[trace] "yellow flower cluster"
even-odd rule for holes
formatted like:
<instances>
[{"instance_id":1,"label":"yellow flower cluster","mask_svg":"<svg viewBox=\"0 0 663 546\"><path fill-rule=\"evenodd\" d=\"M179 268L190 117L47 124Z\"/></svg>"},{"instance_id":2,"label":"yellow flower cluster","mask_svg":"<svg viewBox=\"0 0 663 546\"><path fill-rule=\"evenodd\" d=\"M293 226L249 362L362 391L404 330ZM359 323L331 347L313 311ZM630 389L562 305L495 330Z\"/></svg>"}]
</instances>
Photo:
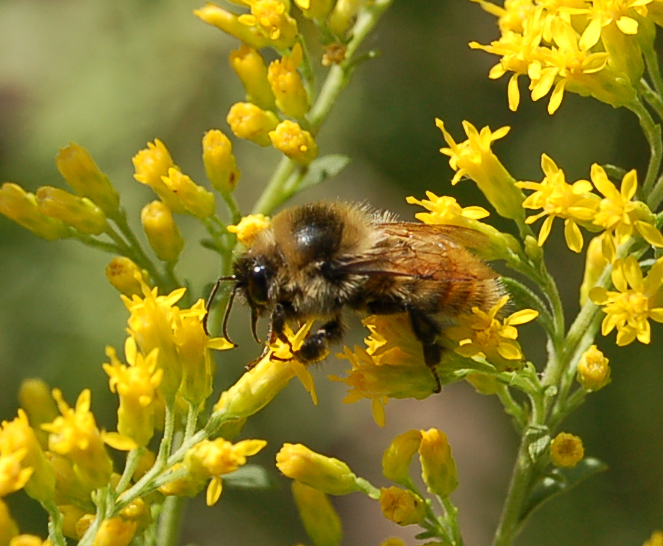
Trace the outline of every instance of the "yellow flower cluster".
<instances>
[{"instance_id":1,"label":"yellow flower cluster","mask_svg":"<svg viewBox=\"0 0 663 546\"><path fill-rule=\"evenodd\" d=\"M585 96L590 96L616 107L632 104L636 98L636 89L644 70L644 56L653 50L654 24L662 24L657 10L649 11L652 0L616 0L560 2L546 2L542 0L506 0L503 7L484 0L473 0L498 19L501 37L487 46L472 42L469 46L499 56L501 61L490 70L489 78L498 78L507 73L512 73L508 87L508 101L510 109L515 111L520 103L519 76L528 77L532 101L536 101L551 93L548 110L551 115L560 107L565 90Z\"/></svg>"}]
</instances>

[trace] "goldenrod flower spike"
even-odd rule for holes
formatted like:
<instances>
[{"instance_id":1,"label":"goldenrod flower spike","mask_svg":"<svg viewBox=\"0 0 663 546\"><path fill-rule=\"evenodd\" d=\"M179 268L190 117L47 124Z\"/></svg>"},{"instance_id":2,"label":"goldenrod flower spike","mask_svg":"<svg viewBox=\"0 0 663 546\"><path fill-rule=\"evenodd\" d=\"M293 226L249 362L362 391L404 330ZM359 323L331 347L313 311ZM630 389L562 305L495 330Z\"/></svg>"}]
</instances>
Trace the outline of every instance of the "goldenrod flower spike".
<instances>
[{"instance_id":1,"label":"goldenrod flower spike","mask_svg":"<svg viewBox=\"0 0 663 546\"><path fill-rule=\"evenodd\" d=\"M436 429L432 428L426 431L421 431L422 437L419 452L422 469L422 478L427 485L430 492L442 498L446 497L458 487L456 463L451 453L451 449L446 434Z\"/></svg>"},{"instance_id":2,"label":"goldenrod flower spike","mask_svg":"<svg viewBox=\"0 0 663 546\"><path fill-rule=\"evenodd\" d=\"M202 140L203 154L203 158L206 174L214 189L224 194L231 193L235 188L239 180L240 174L237 168L235 157L232 152L232 143L224 133L218 130L211 130L206 132Z\"/></svg>"},{"instance_id":3,"label":"goldenrod flower spike","mask_svg":"<svg viewBox=\"0 0 663 546\"><path fill-rule=\"evenodd\" d=\"M106 216L102 210L89 199L78 197L68 192L58 188L47 186L39 187L36 193L38 210L44 215L61 221L85 235L98 235L104 232L107 226Z\"/></svg>"},{"instance_id":4,"label":"goldenrod flower spike","mask_svg":"<svg viewBox=\"0 0 663 546\"><path fill-rule=\"evenodd\" d=\"M86 197L101 209L106 216L112 217L117 214L119 205L119 196L106 175L101 172L87 151L76 143L70 143L67 147L61 148L56 158L56 166L66 181L79 196Z\"/></svg>"},{"instance_id":5,"label":"goldenrod flower spike","mask_svg":"<svg viewBox=\"0 0 663 546\"><path fill-rule=\"evenodd\" d=\"M270 131L274 130L279 123L279 121L275 113L269 110L265 110L254 104L245 102L240 102L233 105L229 111L226 120L236 137L250 140L262 146L269 146L271 142L269 135Z\"/></svg>"},{"instance_id":6,"label":"goldenrod flower spike","mask_svg":"<svg viewBox=\"0 0 663 546\"><path fill-rule=\"evenodd\" d=\"M178 260L185 243L174 220L173 214L169 207L162 201L154 201L142 207L141 216L141 222L149 243L152 248L159 259L168 262L174 262Z\"/></svg>"},{"instance_id":7,"label":"goldenrod flower spike","mask_svg":"<svg viewBox=\"0 0 663 546\"><path fill-rule=\"evenodd\" d=\"M6 182L0 187L0 213L32 232L33 234L50 241L71 236L68 226L63 222L46 216L39 211L35 194L26 192L17 184Z\"/></svg>"},{"instance_id":8,"label":"goldenrod flower spike","mask_svg":"<svg viewBox=\"0 0 663 546\"><path fill-rule=\"evenodd\" d=\"M660 303L659 291L663 285L663 258L658 259L644 279L639 264L632 255L623 260L618 260L613 264L612 279L616 291L609 291L602 287L596 287L590 291L589 296L595 304L603 306L602 310L606 315L602 323L602 335L607 336L613 329L617 328L617 346L628 345L636 339L642 343L648 344L651 339L651 331L648 319L663 323L663 307L657 307Z\"/></svg>"},{"instance_id":9,"label":"goldenrod flower spike","mask_svg":"<svg viewBox=\"0 0 663 546\"><path fill-rule=\"evenodd\" d=\"M292 160L302 165L307 165L318 156L318 147L311 133L301 128L299 124L289 120L285 120L279 124L273 131L269 132L269 137L274 147Z\"/></svg>"},{"instance_id":10,"label":"goldenrod flower spike","mask_svg":"<svg viewBox=\"0 0 663 546\"><path fill-rule=\"evenodd\" d=\"M290 53L270 63L268 70L267 77L276 101L276 106L287 116L301 120L310 109L310 100L300 75L297 69L303 60L303 51L300 43L296 43Z\"/></svg>"},{"instance_id":11,"label":"goldenrod flower spike","mask_svg":"<svg viewBox=\"0 0 663 546\"><path fill-rule=\"evenodd\" d=\"M409 470L413 456L419 449L422 439L422 433L418 430L411 430L396 437L384 453L382 460L383 475L387 478L397 483L404 484L408 482L409 478Z\"/></svg>"},{"instance_id":12,"label":"goldenrod flower spike","mask_svg":"<svg viewBox=\"0 0 663 546\"><path fill-rule=\"evenodd\" d=\"M442 148L440 152L450 157L449 164L456 173L451 181L453 186L466 176L475 181L490 203L501 216L519 221L525 217L522 205L525 198L512 177L491 150L491 143L503 137L509 132L510 127L504 127L492 133L487 126L479 132L473 125L466 121L462 124L469 140L457 144L453 138L446 130L443 123L440 119L436 119L436 125L441 130L449 148Z\"/></svg>"},{"instance_id":13,"label":"goldenrod flower spike","mask_svg":"<svg viewBox=\"0 0 663 546\"><path fill-rule=\"evenodd\" d=\"M106 268L105 272L108 279L112 286L117 289L120 293L128 297L141 294L142 290L141 283L147 284L149 280L149 276L147 271L140 269L133 261L126 257L122 256L113 258Z\"/></svg>"},{"instance_id":14,"label":"goldenrod flower spike","mask_svg":"<svg viewBox=\"0 0 663 546\"><path fill-rule=\"evenodd\" d=\"M553 440L550 447L550 455L553 464L558 467L567 467L571 468L576 466L584 457L584 447L582 441L579 437L569 433L561 432Z\"/></svg>"},{"instance_id":15,"label":"goldenrod flower spike","mask_svg":"<svg viewBox=\"0 0 663 546\"><path fill-rule=\"evenodd\" d=\"M244 216L237 225L231 225L227 226L227 230L231 233L236 234L239 243L247 247L251 246L251 245L258 233L269 227L271 223L269 218L261 214Z\"/></svg>"},{"instance_id":16,"label":"goldenrod flower spike","mask_svg":"<svg viewBox=\"0 0 663 546\"><path fill-rule=\"evenodd\" d=\"M20 408L17 417L12 421L3 421L0 433L0 456L11 453L20 452L25 453L21 460L23 468L31 470L30 479L23 487L27 494L43 504L53 501L55 490L55 472L47 459L34 431L30 425L26 413Z\"/></svg>"},{"instance_id":17,"label":"goldenrod flower spike","mask_svg":"<svg viewBox=\"0 0 663 546\"><path fill-rule=\"evenodd\" d=\"M422 498L410 491L394 486L388 488L382 487L380 493L380 504L383 515L388 519L401 526L416 524L422 521L426 513L426 503Z\"/></svg>"},{"instance_id":18,"label":"goldenrod flower spike","mask_svg":"<svg viewBox=\"0 0 663 546\"><path fill-rule=\"evenodd\" d=\"M232 51L229 56L229 63L240 79L246 91L247 101L257 105L261 108L267 110L275 110L275 98L268 80L267 73L267 66L263 58L257 50L243 43L239 49Z\"/></svg>"},{"instance_id":19,"label":"goldenrod flower spike","mask_svg":"<svg viewBox=\"0 0 663 546\"><path fill-rule=\"evenodd\" d=\"M342 537L342 525L338 514L326 494L295 479L291 486L293 496L306 532L316 546L340 546Z\"/></svg>"},{"instance_id":20,"label":"goldenrod flower spike","mask_svg":"<svg viewBox=\"0 0 663 546\"><path fill-rule=\"evenodd\" d=\"M577 367L577 379L584 389L588 391L598 391L607 385L611 381L610 372L609 361L595 344L585 351L581 357Z\"/></svg>"},{"instance_id":21,"label":"goldenrod flower spike","mask_svg":"<svg viewBox=\"0 0 663 546\"><path fill-rule=\"evenodd\" d=\"M314 452L302 444L293 444L285 443L276 456L276 466L284 475L330 495L343 495L362 490L357 482L357 477L350 469L347 464L337 459L325 456Z\"/></svg>"},{"instance_id":22,"label":"goldenrod flower spike","mask_svg":"<svg viewBox=\"0 0 663 546\"><path fill-rule=\"evenodd\" d=\"M239 39L250 46L259 49L263 48L270 44L270 40L265 36L255 27L246 25L241 23L237 15L211 3L207 3L204 7L194 11L194 14L200 18L204 22L216 27L225 32Z\"/></svg>"}]
</instances>

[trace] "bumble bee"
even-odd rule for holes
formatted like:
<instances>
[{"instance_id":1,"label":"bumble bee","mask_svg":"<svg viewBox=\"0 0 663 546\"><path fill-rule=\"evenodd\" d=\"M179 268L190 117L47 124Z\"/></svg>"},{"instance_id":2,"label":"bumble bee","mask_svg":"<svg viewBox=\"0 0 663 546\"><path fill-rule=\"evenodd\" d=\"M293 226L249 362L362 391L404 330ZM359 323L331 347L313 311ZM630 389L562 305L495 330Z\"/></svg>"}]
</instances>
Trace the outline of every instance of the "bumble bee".
<instances>
[{"instance_id":1,"label":"bumble bee","mask_svg":"<svg viewBox=\"0 0 663 546\"><path fill-rule=\"evenodd\" d=\"M253 334L257 341L256 326L259 316L270 315L269 343L277 339L287 342L283 329L287 323L298 325L310 319L322 321L321 325L309 334L295 355L302 363L312 363L323 359L330 344L342 340L345 328L341 315L345 307L360 313L379 315L408 313L415 336L422 344L424 362L431 370L437 382L436 393L441 389L436 367L442 356L442 349L435 340L446 325L453 324L456 317L476 307L488 311L504 293L496 273L466 248L485 246L487 238L475 230L449 225L432 225L399 221L390 213L373 212L364 206L330 202L319 202L286 209L273 217L271 227L259 233L248 249L233 262L234 275L220 278L210 298L210 302L221 281L231 280L235 283L223 322L223 331L226 338L229 312L236 292L243 296L251 309Z\"/></svg>"}]
</instances>

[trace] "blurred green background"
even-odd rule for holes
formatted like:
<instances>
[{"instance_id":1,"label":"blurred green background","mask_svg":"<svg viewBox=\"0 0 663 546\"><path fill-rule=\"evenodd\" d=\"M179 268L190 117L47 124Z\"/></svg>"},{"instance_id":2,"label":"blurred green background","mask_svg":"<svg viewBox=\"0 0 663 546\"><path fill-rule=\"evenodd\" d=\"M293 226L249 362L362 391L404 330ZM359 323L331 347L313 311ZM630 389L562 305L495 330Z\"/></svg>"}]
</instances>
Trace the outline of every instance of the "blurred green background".
<instances>
[{"instance_id":1,"label":"blurred green background","mask_svg":"<svg viewBox=\"0 0 663 546\"><path fill-rule=\"evenodd\" d=\"M53 164L57 149L73 140L87 148L116 186L137 230L140 207L154 196L133 180L132 156L155 137L164 141L182 170L203 181L200 142L203 132L214 127L228 131L224 116L232 103L243 99L243 91L227 63L227 54L238 42L199 21L191 12L200 4L187 0L57 0L0 1L0 179L17 182L33 191L40 185L64 186ZM611 163L644 174L648 148L632 115L567 93L560 111L550 118L544 100L533 105L525 93L518 113L507 110L506 79L491 82L486 76L495 59L466 46L472 39L485 44L498 37L494 19L468 0L397 0L364 47L379 50L382 56L361 66L318 138L322 153L347 153L353 162L337 179L297 197L299 203L323 197L365 201L411 218L418 210L405 204L406 195L423 197L425 190L454 195L463 206L487 203L470 181L450 188L451 173L445 157L437 153L443 142L433 120L439 116L458 141L464 138L460 124L465 118L477 127L510 125L513 131L493 148L514 176L522 180L541 180L540 155L544 152L552 156L570 180L588 177L591 163ZM346 365L334 358L313 370L321 398L316 408L296 381L247 424L243 437L267 438L269 445L255 460L269 469L279 487L266 492L226 490L217 506L207 509L200 498L189 505L181 543L272 546L307 542L285 480L274 470L274 455L284 442L303 443L315 450L345 460L356 472L381 486L380 455L396 433L435 426L448 433L459 468L461 486L454 495L468 546L487 544L496 525L518 440L496 400L478 395L466 384L453 385L425 401L392 401L387 407L387 425L383 430L373 423L368 402L343 406L344 387L325 378L343 371ZM106 344L122 347L127 311L103 274L110 257L70 241L47 243L2 217L0 221L0 418L13 419L17 406L16 393L23 378L37 376L62 389L71 404L86 386L93 390L93 407L101 426L114 430L116 400L109 392L101 365ZM533 516L518 542L523 545L640 545L663 521L663 370L661 326L655 326L652 345L614 349L614 336L598 343L612 360L613 384L590 399L563 427L584 439L587 454L606 460L611 469L551 502ZM401 536L412 545L414 532L384 520L376 503L357 495L333 499L345 523L345 545L376 545L389 536ZM274 151L239 141L235 147L242 178L236 195L244 210L248 210L280 157ZM190 278L197 297L218 272L218 260L195 243L204 234L194 220L177 218L188 242L179 267L180 276ZM570 318L575 315L583 261L563 246L558 224L546 248L547 260L561 287ZM218 359L218 388L228 385L261 350L246 334L248 318L237 309L230 327L243 349ZM45 535L45 523L33 502L18 493L8 499L23 531ZM529 354L540 364L544 349L537 331L530 329L523 342ZM358 342L365 333L356 328L348 343ZM500 229L511 227L494 219Z\"/></svg>"}]
</instances>

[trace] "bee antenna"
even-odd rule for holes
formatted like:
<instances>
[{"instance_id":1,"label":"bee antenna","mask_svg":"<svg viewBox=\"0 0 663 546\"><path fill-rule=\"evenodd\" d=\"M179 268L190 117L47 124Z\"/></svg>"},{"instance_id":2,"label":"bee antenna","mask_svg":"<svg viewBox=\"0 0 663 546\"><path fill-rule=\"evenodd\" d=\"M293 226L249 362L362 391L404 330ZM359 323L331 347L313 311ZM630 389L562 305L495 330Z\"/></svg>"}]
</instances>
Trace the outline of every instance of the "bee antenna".
<instances>
[{"instance_id":1,"label":"bee antenna","mask_svg":"<svg viewBox=\"0 0 663 546\"><path fill-rule=\"evenodd\" d=\"M253 336L256 341L256 342L260 344L261 342L257 334L257 330L258 314L256 310L252 308L251 312L252 332Z\"/></svg>"},{"instance_id":2,"label":"bee antenna","mask_svg":"<svg viewBox=\"0 0 663 546\"><path fill-rule=\"evenodd\" d=\"M206 313L203 319L202 324L205 332L208 336L210 335L207 327L209 315L210 310L214 299L219 289L222 282L229 281L236 281L237 279L235 275L220 277L216 282L208 298L205 306L206 310ZM237 286L236 286L231 295L231 299L229 300L229 304L231 303L235 293ZM228 313L229 305L226 310L226 313ZM226 320L224 317L224 328ZM225 336L225 330L224 332L224 338Z\"/></svg>"}]
</instances>

